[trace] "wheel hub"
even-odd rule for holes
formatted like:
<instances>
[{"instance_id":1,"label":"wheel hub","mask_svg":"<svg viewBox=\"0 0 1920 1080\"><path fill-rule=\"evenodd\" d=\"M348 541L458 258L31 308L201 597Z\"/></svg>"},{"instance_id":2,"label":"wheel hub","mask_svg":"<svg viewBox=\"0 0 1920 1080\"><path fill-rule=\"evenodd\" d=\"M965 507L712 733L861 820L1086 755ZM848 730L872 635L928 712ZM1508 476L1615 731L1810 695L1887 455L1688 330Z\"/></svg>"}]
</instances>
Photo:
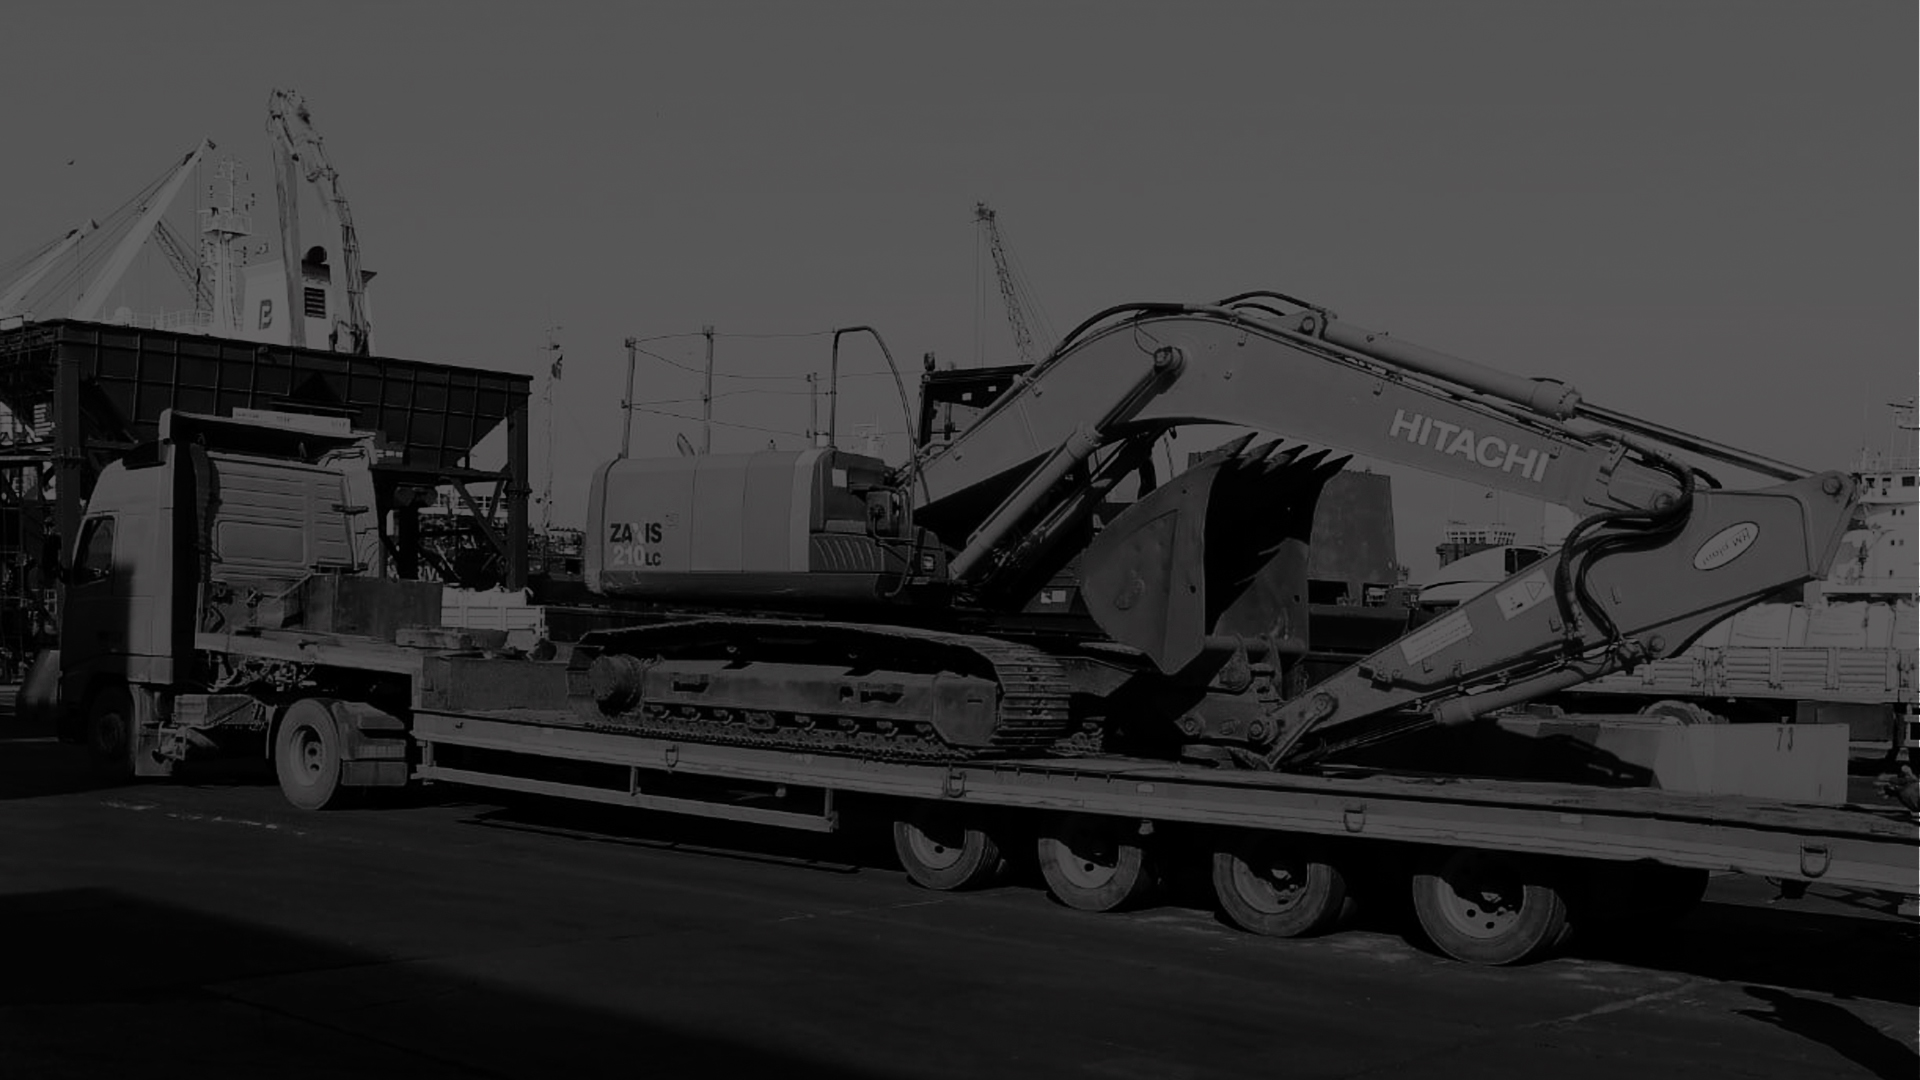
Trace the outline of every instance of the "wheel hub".
<instances>
[{"instance_id":1,"label":"wheel hub","mask_svg":"<svg viewBox=\"0 0 1920 1080\"><path fill-rule=\"evenodd\" d=\"M1061 839L1058 867L1065 878L1077 887L1091 890L1102 888L1113 880L1118 871L1118 857L1111 844L1083 836Z\"/></svg>"},{"instance_id":2,"label":"wheel hub","mask_svg":"<svg viewBox=\"0 0 1920 1080\"><path fill-rule=\"evenodd\" d=\"M908 844L916 859L922 864L932 869L947 869L958 863L964 855L963 845L947 843L945 839L933 837L923 826L913 825L908 828Z\"/></svg>"},{"instance_id":3,"label":"wheel hub","mask_svg":"<svg viewBox=\"0 0 1920 1080\"><path fill-rule=\"evenodd\" d=\"M302 783L309 784L318 780L324 768L325 748L317 733L308 728L302 728L293 736L291 749L295 774Z\"/></svg>"},{"instance_id":4,"label":"wheel hub","mask_svg":"<svg viewBox=\"0 0 1920 1080\"><path fill-rule=\"evenodd\" d=\"M1524 904L1525 888L1518 882L1490 867L1474 862L1445 877L1446 894L1441 905L1447 921L1463 934L1480 939L1496 938L1509 931L1520 916Z\"/></svg>"},{"instance_id":5,"label":"wheel hub","mask_svg":"<svg viewBox=\"0 0 1920 1080\"><path fill-rule=\"evenodd\" d=\"M1261 860L1257 863L1243 858L1235 861L1233 868L1234 885L1241 898L1251 907L1265 914L1278 914L1298 904L1304 893L1306 876L1303 868L1284 860Z\"/></svg>"}]
</instances>

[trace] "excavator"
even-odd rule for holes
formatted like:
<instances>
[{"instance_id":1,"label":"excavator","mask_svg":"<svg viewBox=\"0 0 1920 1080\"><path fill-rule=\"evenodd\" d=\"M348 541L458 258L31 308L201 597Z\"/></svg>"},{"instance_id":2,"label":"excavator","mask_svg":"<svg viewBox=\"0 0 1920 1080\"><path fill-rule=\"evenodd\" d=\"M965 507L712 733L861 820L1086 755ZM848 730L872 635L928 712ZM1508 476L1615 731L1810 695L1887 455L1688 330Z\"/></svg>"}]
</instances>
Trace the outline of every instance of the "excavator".
<instances>
[{"instance_id":1,"label":"excavator","mask_svg":"<svg viewBox=\"0 0 1920 1080\"><path fill-rule=\"evenodd\" d=\"M1352 324L1323 306L1262 290L1207 304L1133 303L1086 319L947 440L918 446L902 465L834 448L607 461L592 474L585 570L589 590L640 610L632 625L587 634L571 652L566 686L577 724L659 737L913 761L1103 754L1159 756L1245 769L1300 769L1419 729L1455 726L1681 650L1734 611L1820 576L1834 557L1857 493L1846 473L1809 471L1589 403L1564 381L1524 378ZM1343 654L1316 645L1305 576L1316 500L1353 454L1568 507L1582 517L1559 550L1431 622L1382 624L1376 640ZM1175 476L1156 477L1153 452L1171 432L1207 425L1249 430ZM1734 491L1707 469L1726 465L1774 484Z\"/></svg>"}]
</instances>

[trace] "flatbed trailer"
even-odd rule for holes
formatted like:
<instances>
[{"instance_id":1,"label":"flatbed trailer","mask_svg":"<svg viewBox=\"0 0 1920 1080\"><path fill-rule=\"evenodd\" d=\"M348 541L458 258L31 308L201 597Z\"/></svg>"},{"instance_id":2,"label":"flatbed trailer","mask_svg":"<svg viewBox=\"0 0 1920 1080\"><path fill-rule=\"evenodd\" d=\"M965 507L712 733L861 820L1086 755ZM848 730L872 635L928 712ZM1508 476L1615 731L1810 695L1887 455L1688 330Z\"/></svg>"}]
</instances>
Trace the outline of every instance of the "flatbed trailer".
<instances>
[{"instance_id":1,"label":"flatbed trailer","mask_svg":"<svg viewBox=\"0 0 1920 1080\"><path fill-rule=\"evenodd\" d=\"M1357 771L1313 776L1177 765L1127 758L1009 760L947 765L878 762L816 754L676 742L577 729L565 714L421 712L414 715L410 733L421 751L414 778L825 832L838 828L835 795L855 794L979 807L1083 813L1160 825L1179 824L1464 847L1611 861L1647 860L1675 867L1723 871L1911 896L1915 893L1920 831L1910 814L1861 808L1797 805L1750 798L1686 795L1653 790ZM818 810L794 811L723 805L650 793L649 780L678 774L787 787L786 801L818 795ZM443 764L449 749L483 750L497 755L605 764L621 770L624 787L517 776L509 767L472 768Z\"/></svg>"},{"instance_id":2,"label":"flatbed trailer","mask_svg":"<svg viewBox=\"0 0 1920 1080\"><path fill-rule=\"evenodd\" d=\"M1339 926L1354 883L1404 882L1423 931L1445 952L1468 963L1517 963L1548 956L1581 925L1653 926L1691 907L1716 871L1758 875L1792 888L1815 883L1879 895L1909 916L1920 893L1920 818L1898 807L1830 806L1571 783L1525 782L1330 765L1310 775L1109 756L1002 758L930 763L648 737L583 718L567 705L567 660L538 660L291 631L198 635L197 646L238 663L256 659L405 678L411 707L355 703L317 688L267 709L266 744L290 802L318 810L351 788L441 783L818 832L838 832L852 815L892 827L895 851L912 880L937 890L989 883L1007 851L1033 851L1052 893L1071 907L1104 912L1146 901L1154 878L1130 872L1169 855L1209 858L1216 898L1229 921L1251 932L1287 937L1326 932ZM174 711L218 708L182 694Z\"/></svg>"}]
</instances>

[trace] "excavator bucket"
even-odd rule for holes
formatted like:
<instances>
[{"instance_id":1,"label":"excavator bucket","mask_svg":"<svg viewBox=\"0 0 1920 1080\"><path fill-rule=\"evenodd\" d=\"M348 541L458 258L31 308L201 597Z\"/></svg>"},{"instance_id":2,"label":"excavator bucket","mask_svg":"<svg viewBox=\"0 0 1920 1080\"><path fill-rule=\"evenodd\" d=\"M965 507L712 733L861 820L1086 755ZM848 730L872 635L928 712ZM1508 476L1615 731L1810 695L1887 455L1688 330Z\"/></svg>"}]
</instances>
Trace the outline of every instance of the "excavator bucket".
<instances>
[{"instance_id":1,"label":"excavator bucket","mask_svg":"<svg viewBox=\"0 0 1920 1080\"><path fill-rule=\"evenodd\" d=\"M1100 532L1080 561L1084 597L1094 619L1115 641L1143 651L1164 674L1185 670L1208 647L1209 639L1304 640L1306 632L1305 577L1307 548L1315 505L1325 484L1350 458L1329 459L1326 450L1306 454L1302 445L1283 449L1278 440L1248 449L1251 435L1224 446L1128 507Z\"/></svg>"}]
</instances>

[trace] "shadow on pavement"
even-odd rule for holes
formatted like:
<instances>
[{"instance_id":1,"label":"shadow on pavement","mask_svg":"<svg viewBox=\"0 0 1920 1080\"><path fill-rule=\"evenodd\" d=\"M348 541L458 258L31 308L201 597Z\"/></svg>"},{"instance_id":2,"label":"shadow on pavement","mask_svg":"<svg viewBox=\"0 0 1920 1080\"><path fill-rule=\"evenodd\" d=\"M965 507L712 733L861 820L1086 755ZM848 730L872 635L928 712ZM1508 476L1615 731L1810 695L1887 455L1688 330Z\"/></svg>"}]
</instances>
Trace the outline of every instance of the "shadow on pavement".
<instances>
[{"instance_id":1,"label":"shadow on pavement","mask_svg":"<svg viewBox=\"0 0 1920 1080\"><path fill-rule=\"evenodd\" d=\"M0 739L0 801L61 795L116 786L116 782L103 777L93 769L84 748L57 742L50 737L19 737Z\"/></svg>"},{"instance_id":2,"label":"shadow on pavement","mask_svg":"<svg viewBox=\"0 0 1920 1080\"><path fill-rule=\"evenodd\" d=\"M1858 899L1861 915L1709 901L1664 931L1636 933L1575 931L1570 956L1720 980L1920 1006L1920 930L1909 921L1887 919ZM845 798L841 830L824 834L447 785L375 793L375 808L452 807L472 811L461 818L471 828L560 836L579 843L682 851L704 857L792 866L831 875L901 874L884 805ZM98 789L83 749L49 742L0 741L0 801ZM1405 880L1379 870L1349 875L1356 904L1345 930L1393 935L1431 953L1413 920ZM1205 854L1196 847L1170 866L1158 904L1217 918ZM208 762L155 784L167 787L273 786L272 769L262 760ZM1007 864L999 886L1043 891L1030 837L1010 831L1001 840ZM136 794L144 784L119 789Z\"/></svg>"},{"instance_id":3,"label":"shadow on pavement","mask_svg":"<svg viewBox=\"0 0 1920 1080\"><path fill-rule=\"evenodd\" d=\"M1770 987L1748 986L1745 993L1769 1006L1765 1009L1736 1009L1737 1014L1766 1023L1824 1045L1883 1080L1909 1080L1920 1075L1920 1053L1915 1046L1885 1034L1842 1007L1826 1002L1807 999Z\"/></svg>"},{"instance_id":4,"label":"shadow on pavement","mask_svg":"<svg viewBox=\"0 0 1920 1080\"><path fill-rule=\"evenodd\" d=\"M11 953L0 989L0 1075L147 1075L159 1053L178 1074L287 1077L405 1075L413 1078L594 1075L619 1061L650 1076L876 1077L820 1054L808 1057L753 1042L751 1019L739 1016L740 1038L652 1022L640 1009L622 1012L554 999L472 979L419 961L400 964L337 943L167 905L117 891L84 889L0 896L0 923L43 944Z\"/></svg>"},{"instance_id":5,"label":"shadow on pavement","mask_svg":"<svg viewBox=\"0 0 1920 1080\"><path fill-rule=\"evenodd\" d=\"M1705 902L1678 923L1660 931L1638 935L1612 934L1572 944L1571 955L1730 982L1753 983L1849 998L1869 999L1920 1007L1920 932L1911 923L1850 915Z\"/></svg>"},{"instance_id":6,"label":"shadow on pavement","mask_svg":"<svg viewBox=\"0 0 1920 1080\"><path fill-rule=\"evenodd\" d=\"M1803 991L1920 1006L1920 928L1905 920L1708 901L1665 930L1631 933L1615 929L1575 932L1568 956L1733 982L1760 983ZM475 827L568 836L581 842L679 850L717 858L792 865L834 874L870 872L901 874L884 809L849 803L848 832L813 835L763 826L489 793L502 799L466 820ZM1372 932L1398 937L1435 956L1416 925L1405 879L1383 867L1349 874L1353 906L1340 932ZM1218 919L1205 852L1191 851L1164 863L1164 883L1156 904ZM1045 885L1030 852L1030 841L1016 835L1001 841L1007 864L998 886L1043 891Z\"/></svg>"},{"instance_id":7,"label":"shadow on pavement","mask_svg":"<svg viewBox=\"0 0 1920 1080\"><path fill-rule=\"evenodd\" d=\"M250 757L185 762L170 778L133 781L107 776L95 767L86 748L45 738L0 739L0 801L53 796L119 788L131 793L149 785L182 788L236 787L274 784L271 765L263 760Z\"/></svg>"},{"instance_id":8,"label":"shadow on pavement","mask_svg":"<svg viewBox=\"0 0 1920 1080\"><path fill-rule=\"evenodd\" d=\"M1577 935L1571 943L1570 956L1726 981L1760 983L1814 992L1920 1006L1920 931L1909 923L1885 919L1708 902L1665 931L1634 936L1622 933ZM583 842L679 850L719 858L794 865L827 873L900 872L882 814L864 815L864 826L849 834L817 836L757 826L529 800L482 812L468 821L480 827L565 835ZM1340 933L1377 933L1397 937L1432 955L1413 918L1404 880L1389 872L1377 871L1352 877L1355 902ZM1217 919L1205 857L1192 854L1169 864L1158 905ZM999 886L1042 891L1044 883L1023 846L1007 845L1008 865Z\"/></svg>"}]
</instances>

